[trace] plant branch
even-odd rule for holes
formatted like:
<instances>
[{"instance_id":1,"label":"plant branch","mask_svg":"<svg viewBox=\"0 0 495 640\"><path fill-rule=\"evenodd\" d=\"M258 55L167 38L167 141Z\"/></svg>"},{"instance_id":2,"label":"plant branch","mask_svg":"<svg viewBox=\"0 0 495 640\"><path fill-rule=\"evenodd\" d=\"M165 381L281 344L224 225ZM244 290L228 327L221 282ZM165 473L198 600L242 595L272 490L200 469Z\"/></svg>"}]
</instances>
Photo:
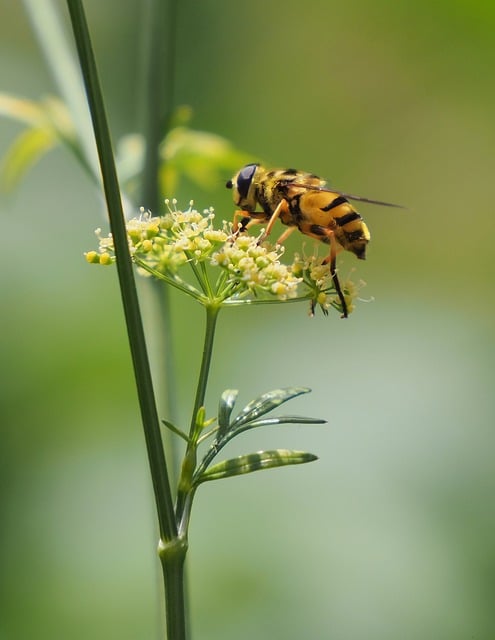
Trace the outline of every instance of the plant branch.
<instances>
[{"instance_id":1,"label":"plant branch","mask_svg":"<svg viewBox=\"0 0 495 640\"><path fill-rule=\"evenodd\" d=\"M210 304L205 307L206 311L206 325L202 359L197 388L194 406L192 414L189 437L192 438L194 430L196 426L196 419L199 410L204 404L207 384L209 375L216 327L220 306L214 304Z\"/></svg>"},{"instance_id":2,"label":"plant branch","mask_svg":"<svg viewBox=\"0 0 495 640\"><path fill-rule=\"evenodd\" d=\"M187 536L187 529L194 492L192 481L196 465L196 450L198 445L199 435L197 420L200 410L204 405L205 397L211 362L216 327L220 305L210 303L205 306L206 314L206 325L202 359L199 376L194 406L192 413L189 435L189 440L184 458L178 489L176 511L176 518L180 536Z\"/></svg>"}]
</instances>

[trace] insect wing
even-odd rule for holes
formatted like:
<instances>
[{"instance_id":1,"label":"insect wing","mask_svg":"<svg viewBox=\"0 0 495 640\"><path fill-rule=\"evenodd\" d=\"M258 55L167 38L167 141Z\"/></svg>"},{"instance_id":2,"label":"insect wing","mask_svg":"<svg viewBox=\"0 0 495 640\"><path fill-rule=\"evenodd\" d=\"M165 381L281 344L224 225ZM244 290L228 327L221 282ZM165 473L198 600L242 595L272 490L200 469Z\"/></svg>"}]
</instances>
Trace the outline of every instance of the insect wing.
<instances>
[{"instance_id":1,"label":"insect wing","mask_svg":"<svg viewBox=\"0 0 495 640\"><path fill-rule=\"evenodd\" d=\"M347 193L337 190L337 189L320 186L294 182L290 182L291 187L303 188L309 190L333 193L348 199L377 205L404 209L407 208L402 205L381 201Z\"/></svg>"}]
</instances>

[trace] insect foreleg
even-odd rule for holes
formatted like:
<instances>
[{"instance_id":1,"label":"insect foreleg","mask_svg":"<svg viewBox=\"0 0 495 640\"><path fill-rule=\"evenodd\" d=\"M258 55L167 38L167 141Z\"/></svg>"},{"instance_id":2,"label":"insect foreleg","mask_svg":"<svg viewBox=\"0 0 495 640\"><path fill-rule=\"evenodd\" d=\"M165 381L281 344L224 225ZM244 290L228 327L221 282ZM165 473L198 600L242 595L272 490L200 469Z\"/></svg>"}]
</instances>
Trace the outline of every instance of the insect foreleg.
<instances>
[{"instance_id":1,"label":"insect foreleg","mask_svg":"<svg viewBox=\"0 0 495 640\"><path fill-rule=\"evenodd\" d=\"M233 224L232 228L234 237L237 233L242 232L254 224L256 224L257 220L250 218L252 217L247 216L245 211L240 210L235 212L233 218Z\"/></svg>"},{"instance_id":2,"label":"insect foreleg","mask_svg":"<svg viewBox=\"0 0 495 640\"><path fill-rule=\"evenodd\" d=\"M276 207L271 216L266 227L265 231L261 237L259 243L263 242L270 234L272 230L275 223L280 216L284 212L288 212L288 206L287 201L283 199L279 203Z\"/></svg>"}]
</instances>

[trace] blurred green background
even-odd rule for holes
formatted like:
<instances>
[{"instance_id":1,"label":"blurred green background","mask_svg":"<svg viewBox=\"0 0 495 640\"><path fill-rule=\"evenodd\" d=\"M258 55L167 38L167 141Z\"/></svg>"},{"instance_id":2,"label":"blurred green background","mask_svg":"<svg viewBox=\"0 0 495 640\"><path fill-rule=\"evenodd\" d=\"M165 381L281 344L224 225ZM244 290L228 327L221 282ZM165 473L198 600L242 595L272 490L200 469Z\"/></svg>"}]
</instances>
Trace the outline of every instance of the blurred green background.
<instances>
[{"instance_id":1,"label":"blurred green background","mask_svg":"<svg viewBox=\"0 0 495 640\"><path fill-rule=\"evenodd\" d=\"M218 396L224 388L240 388L240 403L278 386L305 385L314 393L293 403L290 411L329 419L325 427L288 427L245 435L229 453L280 447L306 449L319 455L318 463L209 484L198 492L190 536L190 582L193 638L204 640L263 638L331 638L335 640L488 640L495 637L494 384L493 199L495 84L495 4L482 0L305 2L186 0L180 3L176 102L194 107L194 127L218 133L274 166L294 166L323 175L340 189L407 205L408 212L361 206L373 238L365 264L348 254L339 266L368 282L362 295L375 301L361 304L347 322L336 317L308 319L305 304L224 311L220 324L207 413L214 415ZM35 167L15 194L1 200L1 388L0 639L157 639L158 610L155 520L115 271L88 266L81 255L96 245L92 229L104 225L100 200L79 168L65 150L56 150ZM138 54L143 37L141 1L85 2L115 138L137 128L140 91ZM34 99L55 90L20 2L0 0L0 89ZM173 295L179 413L185 421L189 413L203 329L201 309ZM210 194L189 187L175 194L183 203L193 197L199 208L213 205L220 216L231 217L230 195L221 184ZM22 128L0 119L1 154Z\"/></svg>"}]
</instances>

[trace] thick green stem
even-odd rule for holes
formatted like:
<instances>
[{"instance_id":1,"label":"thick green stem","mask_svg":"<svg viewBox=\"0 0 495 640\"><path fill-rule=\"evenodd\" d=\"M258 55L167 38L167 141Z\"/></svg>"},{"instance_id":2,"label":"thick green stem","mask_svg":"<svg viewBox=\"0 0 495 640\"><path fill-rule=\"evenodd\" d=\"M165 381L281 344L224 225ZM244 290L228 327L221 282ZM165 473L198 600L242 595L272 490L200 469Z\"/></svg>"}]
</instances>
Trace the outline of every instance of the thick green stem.
<instances>
[{"instance_id":1,"label":"thick green stem","mask_svg":"<svg viewBox=\"0 0 495 640\"><path fill-rule=\"evenodd\" d=\"M116 172L110 135L101 90L84 11L81 0L66 0L69 10L94 129L103 181L104 190L117 259L117 267L126 322L149 460L158 515L161 540L169 541L177 537L177 533L171 493L155 401L141 317L130 256L118 182Z\"/></svg>"},{"instance_id":2,"label":"thick green stem","mask_svg":"<svg viewBox=\"0 0 495 640\"><path fill-rule=\"evenodd\" d=\"M185 592L185 575L184 566L187 549L187 539L185 538L178 538L167 544L160 544L159 550L159 554L162 565L166 597L166 613L167 635L168 640L186 640L187 636L187 622Z\"/></svg>"}]
</instances>

